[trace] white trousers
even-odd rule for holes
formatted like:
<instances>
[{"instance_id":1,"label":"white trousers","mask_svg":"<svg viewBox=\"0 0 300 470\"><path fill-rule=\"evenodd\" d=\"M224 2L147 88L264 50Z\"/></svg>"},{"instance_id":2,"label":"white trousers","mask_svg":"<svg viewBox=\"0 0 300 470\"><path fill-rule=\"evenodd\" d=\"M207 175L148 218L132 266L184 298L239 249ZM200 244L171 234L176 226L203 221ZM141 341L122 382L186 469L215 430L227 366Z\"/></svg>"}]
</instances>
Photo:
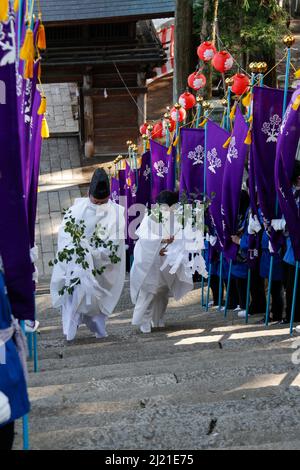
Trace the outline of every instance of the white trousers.
<instances>
[{"instance_id":1,"label":"white trousers","mask_svg":"<svg viewBox=\"0 0 300 470\"><path fill-rule=\"evenodd\" d=\"M82 323L85 323L88 328L91 332L95 334L96 338L103 338L108 336L106 330L106 322L107 316L101 313L98 314L93 316L86 315L82 315Z\"/></svg>"},{"instance_id":2,"label":"white trousers","mask_svg":"<svg viewBox=\"0 0 300 470\"><path fill-rule=\"evenodd\" d=\"M159 327L163 326L163 317L165 314L167 308L169 297L169 287L163 287L158 290L156 294L152 294L141 289L139 293L137 301L134 310L133 315L132 324L140 327L142 332L151 332L151 323L153 327Z\"/></svg>"}]
</instances>

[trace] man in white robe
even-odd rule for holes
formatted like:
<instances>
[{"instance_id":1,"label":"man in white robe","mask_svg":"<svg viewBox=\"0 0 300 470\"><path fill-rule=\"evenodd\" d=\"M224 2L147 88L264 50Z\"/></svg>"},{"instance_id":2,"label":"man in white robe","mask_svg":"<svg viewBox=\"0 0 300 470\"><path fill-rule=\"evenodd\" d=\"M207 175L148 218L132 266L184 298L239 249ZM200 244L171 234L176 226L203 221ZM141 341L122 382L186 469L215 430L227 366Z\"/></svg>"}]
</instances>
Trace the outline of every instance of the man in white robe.
<instances>
[{"instance_id":1,"label":"man in white robe","mask_svg":"<svg viewBox=\"0 0 300 470\"><path fill-rule=\"evenodd\" d=\"M97 169L94 174L90 186L89 197L77 199L72 207L67 212L58 233L58 254L65 250L77 249L71 236L65 229L71 217L79 224L84 223L84 235L81 239L81 245L85 252L85 268L76 262L77 257L73 255L71 261L59 260L59 256L56 257L50 286L53 306L57 308L61 308L64 334L68 340L74 340L79 324L84 323L97 338L107 337L106 326L107 318L111 315L122 293L125 277L125 227L124 208L113 202L109 199L110 191L109 179L103 169ZM100 246L93 241L96 232L101 240ZM71 294L67 289L61 294L65 286L71 288ZM112 257L111 247L113 245L115 258Z\"/></svg>"},{"instance_id":2,"label":"man in white robe","mask_svg":"<svg viewBox=\"0 0 300 470\"><path fill-rule=\"evenodd\" d=\"M200 253L204 245L202 233L200 242L197 246L197 252L196 256L191 256L194 247L185 238L184 232L187 226L183 227L174 213L175 204L179 201L177 194L169 191L163 191L159 196L157 201L160 205L163 223L153 219L152 215L146 215L136 233L139 238L134 248L134 262L130 274L131 299L135 306L133 314L132 324L138 326L143 333L151 333L151 327L164 327L164 316L167 308L169 297L173 296L177 301L193 289L193 276L196 264L200 274L206 275L205 263Z\"/></svg>"}]
</instances>

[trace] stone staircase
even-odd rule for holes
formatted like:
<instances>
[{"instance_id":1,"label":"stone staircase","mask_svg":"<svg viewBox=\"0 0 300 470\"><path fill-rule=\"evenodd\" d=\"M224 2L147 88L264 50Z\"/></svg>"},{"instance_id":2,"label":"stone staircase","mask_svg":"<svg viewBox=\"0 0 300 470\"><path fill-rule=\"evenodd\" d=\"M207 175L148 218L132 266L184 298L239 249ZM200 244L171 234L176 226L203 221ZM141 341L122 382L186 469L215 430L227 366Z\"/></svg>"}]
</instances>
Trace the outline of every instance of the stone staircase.
<instances>
[{"instance_id":1,"label":"stone staircase","mask_svg":"<svg viewBox=\"0 0 300 470\"><path fill-rule=\"evenodd\" d=\"M291 449L300 449L300 366L293 364L292 359L296 338L290 338L287 328L275 325L268 328L256 324L257 316L247 326L230 312L227 321L219 311L204 313L200 305L200 290L197 288L180 302L170 300L166 328L154 331L149 335L142 335L130 325L132 308L129 297L129 285L127 280L121 300L108 325L109 338L97 341L83 326L74 342L67 345L62 336L60 314L52 309L46 281L40 285L37 297L38 316L41 323L39 342L40 370L38 374L30 373L30 394L32 405L30 417L30 441L32 449L52 450L57 449L170 449ZM21 422L19 424L15 448L21 448Z\"/></svg>"}]
</instances>

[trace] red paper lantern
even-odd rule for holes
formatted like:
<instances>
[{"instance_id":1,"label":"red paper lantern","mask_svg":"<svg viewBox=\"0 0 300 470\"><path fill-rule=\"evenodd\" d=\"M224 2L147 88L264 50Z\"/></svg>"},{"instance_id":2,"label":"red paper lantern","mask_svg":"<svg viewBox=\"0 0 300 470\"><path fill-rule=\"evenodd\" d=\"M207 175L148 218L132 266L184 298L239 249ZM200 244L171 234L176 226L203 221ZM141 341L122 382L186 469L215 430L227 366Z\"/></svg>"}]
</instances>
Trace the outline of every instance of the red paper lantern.
<instances>
[{"instance_id":1,"label":"red paper lantern","mask_svg":"<svg viewBox=\"0 0 300 470\"><path fill-rule=\"evenodd\" d=\"M171 118L172 121L177 122L181 122L185 120L186 116L186 112L184 108L182 107L178 110L174 107L173 107L170 112Z\"/></svg>"},{"instance_id":2,"label":"red paper lantern","mask_svg":"<svg viewBox=\"0 0 300 470\"><path fill-rule=\"evenodd\" d=\"M207 81L205 75L199 72L195 72L188 76L188 86L196 91L200 90L200 89L205 87Z\"/></svg>"},{"instance_id":3,"label":"red paper lantern","mask_svg":"<svg viewBox=\"0 0 300 470\"><path fill-rule=\"evenodd\" d=\"M179 98L179 104L186 110L188 110L194 107L196 103L196 100L193 94L189 92L184 92Z\"/></svg>"},{"instance_id":4,"label":"red paper lantern","mask_svg":"<svg viewBox=\"0 0 300 470\"><path fill-rule=\"evenodd\" d=\"M209 62L214 56L216 52L216 49L213 43L209 41L205 41L198 47L197 52L198 57L205 62Z\"/></svg>"},{"instance_id":5,"label":"red paper lantern","mask_svg":"<svg viewBox=\"0 0 300 470\"><path fill-rule=\"evenodd\" d=\"M163 137L163 125L161 121L157 123L154 126L152 133L152 138L157 139L159 139Z\"/></svg>"},{"instance_id":6,"label":"red paper lantern","mask_svg":"<svg viewBox=\"0 0 300 470\"><path fill-rule=\"evenodd\" d=\"M164 119L163 122L163 135L165 136L168 128L169 132L173 132L174 131L176 127L176 123L171 119Z\"/></svg>"},{"instance_id":7,"label":"red paper lantern","mask_svg":"<svg viewBox=\"0 0 300 470\"><path fill-rule=\"evenodd\" d=\"M232 77L234 81L234 83L231 88L233 93L240 96L244 94L247 90L250 84L250 81L247 75L243 74L237 74Z\"/></svg>"},{"instance_id":8,"label":"red paper lantern","mask_svg":"<svg viewBox=\"0 0 300 470\"><path fill-rule=\"evenodd\" d=\"M147 134L147 130L149 125L146 121L144 124L140 126L140 134L143 135Z\"/></svg>"},{"instance_id":9,"label":"red paper lantern","mask_svg":"<svg viewBox=\"0 0 300 470\"><path fill-rule=\"evenodd\" d=\"M218 71L221 73L224 73L228 71L232 68L233 64L233 59L231 55L226 51L218 51L214 56L212 62L213 67Z\"/></svg>"}]
</instances>

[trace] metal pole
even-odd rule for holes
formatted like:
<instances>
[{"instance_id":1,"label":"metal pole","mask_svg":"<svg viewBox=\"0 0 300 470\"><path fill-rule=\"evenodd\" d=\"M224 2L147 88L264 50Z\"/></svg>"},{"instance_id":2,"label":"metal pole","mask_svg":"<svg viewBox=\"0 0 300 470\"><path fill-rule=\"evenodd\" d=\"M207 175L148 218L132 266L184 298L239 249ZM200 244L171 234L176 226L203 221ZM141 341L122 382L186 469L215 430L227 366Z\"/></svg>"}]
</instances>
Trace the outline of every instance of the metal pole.
<instances>
[{"instance_id":1,"label":"metal pole","mask_svg":"<svg viewBox=\"0 0 300 470\"><path fill-rule=\"evenodd\" d=\"M23 438L23 450L29 450L29 424L28 415L24 415L22 419ZM25 324L24 320L19 322L22 330L25 336Z\"/></svg>"},{"instance_id":2,"label":"metal pole","mask_svg":"<svg viewBox=\"0 0 300 470\"><path fill-rule=\"evenodd\" d=\"M222 276L223 262L223 252L221 252L220 255L220 261L219 278L219 311L221 311L222 305L222 300L223 280Z\"/></svg>"},{"instance_id":3,"label":"metal pole","mask_svg":"<svg viewBox=\"0 0 300 470\"><path fill-rule=\"evenodd\" d=\"M249 315L250 297L251 279L251 270L249 267L248 271L247 282L247 286L246 303L246 312L245 321L247 325L249 320Z\"/></svg>"},{"instance_id":4,"label":"metal pole","mask_svg":"<svg viewBox=\"0 0 300 470\"><path fill-rule=\"evenodd\" d=\"M299 274L299 261L296 261L295 272L294 286L293 295L292 307L291 311L290 328L290 333L292 336L293 332L293 327L295 314L297 295L298 280Z\"/></svg>"},{"instance_id":5,"label":"metal pole","mask_svg":"<svg viewBox=\"0 0 300 470\"><path fill-rule=\"evenodd\" d=\"M211 279L212 263L209 263L209 273L208 278L207 291L206 308L206 312L208 311L209 307L210 288Z\"/></svg>"},{"instance_id":6,"label":"metal pole","mask_svg":"<svg viewBox=\"0 0 300 470\"><path fill-rule=\"evenodd\" d=\"M225 308L224 312L224 316L226 319L227 315L227 312L229 300L230 292L231 277L232 269L232 260L230 260L229 267L228 278L226 294Z\"/></svg>"}]
</instances>

